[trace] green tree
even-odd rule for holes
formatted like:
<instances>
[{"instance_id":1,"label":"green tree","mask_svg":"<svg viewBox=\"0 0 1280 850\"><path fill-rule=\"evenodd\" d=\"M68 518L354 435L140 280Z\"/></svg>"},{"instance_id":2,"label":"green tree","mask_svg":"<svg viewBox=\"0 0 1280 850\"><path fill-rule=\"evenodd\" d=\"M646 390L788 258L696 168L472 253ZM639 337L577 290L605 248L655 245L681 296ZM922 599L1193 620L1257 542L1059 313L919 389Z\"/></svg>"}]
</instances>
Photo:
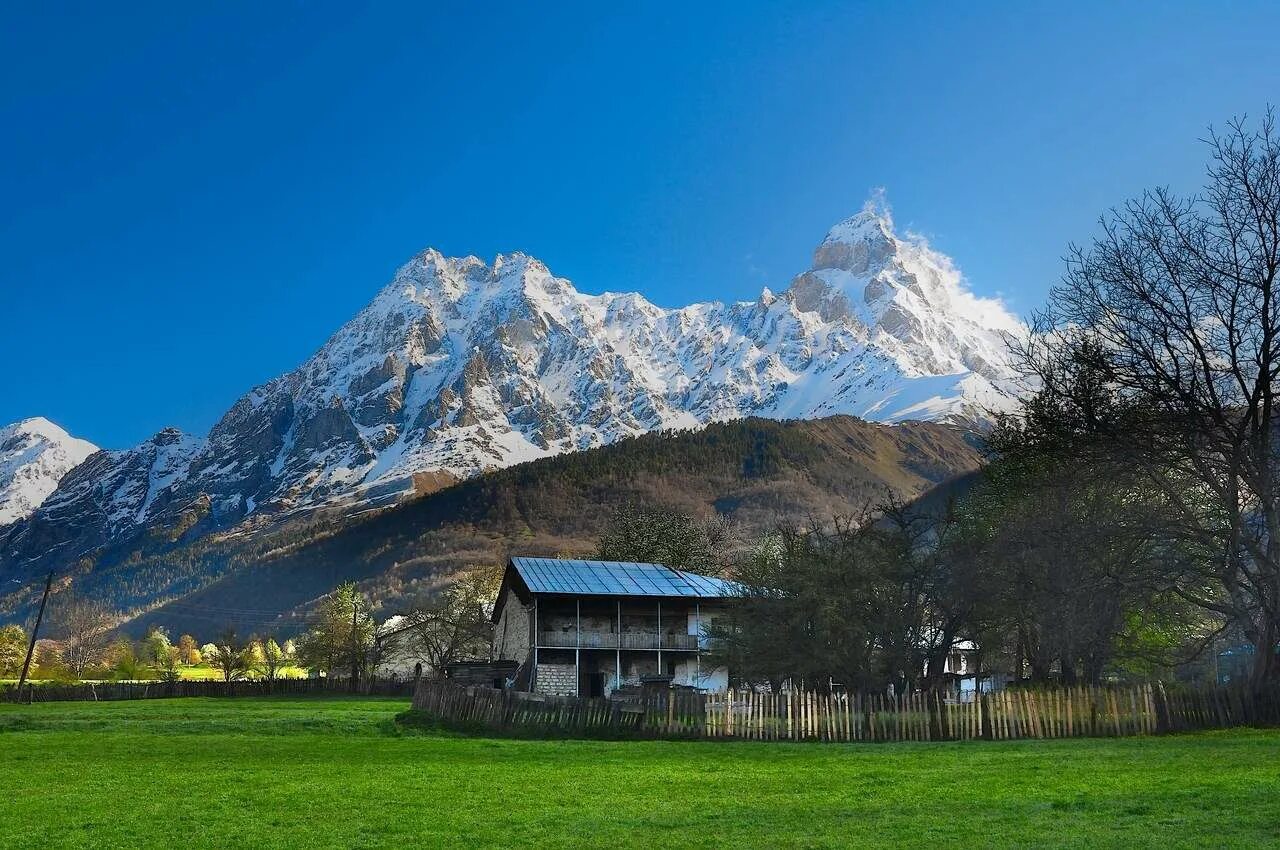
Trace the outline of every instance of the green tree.
<instances>
[{"instance_id":1,"label":"green tree","mask_svg":"<svg viewBox=\"0 0 1280 850\"><path fill-rule=\"evenodd\" d=\"M28 638L22 627L14 624L0 626L0 677L15 678L19 675L27 650Z\"/></svg>"},{"instance_id":2,"label":"green tree","mask_svg":"<svg viewBox=\"0 0 1280 850\"><path fill-rule=\"evenodd\" d=\"M37 642L33 659L32 677L49 680L73 681L74 677L62 658L61 646L55 641L42 639Z\"/></svg>"},{"instance_id":3,"label":"green tree","mask_svg":"<svg viewBox=\"0 0 1280 850\"><path fill-rule=\"evenodd\" d=\"M344 675L349 677L350 688L354 691L369 662L369 657L374 648L376 629L369 602L353 581L340 585L317 604L310 614L308 630L296 641L299 664L313 670L322 671L331 676Z\"/></svg>"},{"instance_id":4,"label":"green tree","mask_svg":"<svg viewBox=\"0 0 1280 850\"><path fill-rule=\"evenodd\" d=\"M245 677L249 671L250 666L246 653L237 641L235 630L227 629L222 632L214 643L213 652L205 655L205 661L214 669L220 672L224 681L228 683Z\"/></svg>"},{"instance_id":5,"label":"green tree","mask_svg":"<svg viewBox=\"0 0 1280 850\"><path fill-rule=\"evenodd\" d=\"M937 531L927 515L914 515L899 505L887 505L880 512L803 528L782 526L733 571L743 589L741 598L709 626L711 663L726 666L748 682L778 684L788 679L821 689L832 682L863 691L926 686L925 671L937 673L935 659L944 658L961 636L965 619L950 599L957 584L950 576L951 562L938 557L936 547L925 538Z\"/></svg>"},{"instance_id":6,"label":"green tree","mask_svg":"<svg viewBox=\"0 0 1280 850\"><path fill-rule=\"evenodd\" d=\"M254 670L268 683L274 683L279 677L287 661L284 651L278 642L272 637L260 637L251 642L256 649L252 664Z\"/></svg>"},{"instance_id":7,"label":"green tree","mask_svg":"<svg viewBox=\"0 0 1280 850\"><path fill-rule=\"evenodd\" d=\"M145 670L143 662L139 658L133 643L126 638L118 638L107 648L103 658L105 664L115 680L134 681L144 678Z\"/></svg>"},{"instance_id":8,"label":"green tree","mask_svg":"<svg viewBox=\"0 0 1280 850\"><path fill-rule=\"evenodd\" d=\"M171 645L159 655L155 656L152 663L161 679L167 682L176 682L181 678L180 669L182 665L180 649Z\"/></svg>"},{"instance_id":9,"label":"green tree","mask_svg":"<svg viewBox=\"0 0 1280 850\"><path fill-rule=\"evenodd\" d=\"M1078 681L1098 682L1105 672L1119 672L1130 662L1149 667L1159 646L1195 649L1186 639L1203 624L1203 617L1186 617L1188 607L1167 590L1169 575L1197 553L1168 539L1162 530L1174 512L1148 478L1129 466L1104 460L1110 449L1109 428L1132 415L1125 400L1108 382L1104 351L1087 342L1076 349L1058 351L1057 375L1029 399L1020 415L1003 419L988 437L996 456L956 508L956 523L943 556L983 565L986 577L971 626L988 660L999 653L1013 676L1073 684ZM1166 663L1177 660L1171 651Z\"/></svg>"},{"instance_id":10,"label":"green tree","mask_svg":"<svg viewBox=\"0 0 1280 850\"><path fill-rule=\"evenodd\" d=\"M153 626L148 629L146 636L139 642L139 654L144 662L159 670L166 664L174 648L170 640L166 629L161 626Z\"/></svg>"},{"instance_id":11,"label":"green tree","mask_svg":"<svg viewBox=\"0 0 1280 850\"><path fill-rule=\"evenodd\" d=\"M202 661L202 657L200 652L198 643L192 635L188 634L183 634L179 640L178 647L181 663L190 666L199 665Z\"/></svg>"}]
</instances>

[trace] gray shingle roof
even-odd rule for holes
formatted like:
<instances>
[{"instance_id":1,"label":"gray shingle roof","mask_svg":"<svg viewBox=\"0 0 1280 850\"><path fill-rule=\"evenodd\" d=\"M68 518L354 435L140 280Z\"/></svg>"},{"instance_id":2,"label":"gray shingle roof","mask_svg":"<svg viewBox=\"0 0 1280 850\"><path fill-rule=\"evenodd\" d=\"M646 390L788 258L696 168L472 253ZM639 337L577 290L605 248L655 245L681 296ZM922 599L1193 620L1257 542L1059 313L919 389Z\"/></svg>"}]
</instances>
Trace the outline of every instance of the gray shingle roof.
<instances>
[{"instance_id":1,"label":"gray shingle roof","mask_svg":"<svg viewBox=\"0 0 1280 850\"><path fill-rule=\"evenodd\" d=\"M660 564L646 563L516 557L510 561L532 593L546 593L592 595L707 598L723 598L737 596L741 594L738 583L677 570Z\"/></svg>"}]
</instances>

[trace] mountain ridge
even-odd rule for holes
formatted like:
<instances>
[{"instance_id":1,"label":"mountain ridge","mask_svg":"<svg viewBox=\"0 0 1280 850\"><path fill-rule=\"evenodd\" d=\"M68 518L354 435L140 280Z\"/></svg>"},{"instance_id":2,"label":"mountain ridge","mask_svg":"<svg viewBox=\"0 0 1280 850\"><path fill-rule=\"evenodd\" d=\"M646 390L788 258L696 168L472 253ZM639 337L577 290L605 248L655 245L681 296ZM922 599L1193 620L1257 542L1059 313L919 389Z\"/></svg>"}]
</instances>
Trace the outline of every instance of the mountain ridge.
<instances>
[{"instance_id":1,"label":"mountain ridge","mask_svg":"<svg viewBox=\"0 0 1280 850\"><path fill-rule=\"evenodd\" d=\"M500 254L491 265L475 257L449 258L430 248L405 263L371 301L301 366L247 392L203 438L168 429L132 449L103 453L69 473L47 502L9 530L0 552L0 566L21 564L30 569L75 562L105 547L156 536L174 543L209 532L334 505L384 505L489 470L566 452L594 448L651 431L690 428L748 416L809 419L843 413L890 423L919 419L972 425L1013 404L1021 388L1004 348L1022 326L997 303L969 294L955 265L917 236L897 236L888 208L873 203L831 229L815 252L812 265L778 295L766 289L758 300L661 309L637 293L583 294L527 253Z\"/></svg>"},{"instance_id":2,"label":"mountain ridge","mask_svg":"<svg viewBox=\"0 0 1280 850\"><path fill-rule=\"evenodd\" d=\"M56 489L62 477L100 449L92 443L72 436L59 426L42 417L31 417L0 428L0 528L26 518L36 511Z\"/></svg>"},{"instance_id":3,"label":"mountain ridge","mask_svg":"<svg viewBox=\"0 0 1280 850\"><path fill-rule=\"evenodd\" d=\"M782 522L805 522L858 513L889 496L906 501L978 468L985 457L979 440L959 427L933 423L877 424L842 415L813 420L776 421L751 417L680 432L651 432L588 451L552 456L475 476L426 496L355 517L322 511L247 534L236 530L210 535L187 546L93 570L76 578L83 592L133 611L127 629L141 635L151 624L208 635L231 624L243 633L296 630L308 605L341 581L357 580L386 615L431 591L461 567L498 564L511 554L588 555L615 508L630 503L645 503L696 516L725 515L746 541ZM0 599L0 611L14 604Z\"/></svg>"}]
</instances>

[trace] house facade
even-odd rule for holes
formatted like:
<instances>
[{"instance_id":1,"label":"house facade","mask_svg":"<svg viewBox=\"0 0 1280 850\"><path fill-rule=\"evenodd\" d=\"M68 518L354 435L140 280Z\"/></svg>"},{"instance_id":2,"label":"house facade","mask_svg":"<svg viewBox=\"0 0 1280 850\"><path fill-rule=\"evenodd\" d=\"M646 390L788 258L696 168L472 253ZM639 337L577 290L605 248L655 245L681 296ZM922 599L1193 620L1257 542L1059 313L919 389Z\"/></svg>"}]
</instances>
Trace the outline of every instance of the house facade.
<instances>
[{"instance_id":1,"label":"house facade","mask_svg":"<svg viewBox=\"0 0 1280 850\"><path fill-rule=\"evenodd\" d=\"M410 619L402 615L394 615L378 626L375 632L375 641L377 662L373 670L374 675L381 678L412 679L422 675L432 675L431 662L415 641L409 640L408 636L413 627Z\"/></svg>"},{"instance_id":2,"label":"house facade","mask_svg":"<svg viewBox=\"0 0 1280 850\"><path fill-rule=\"evenodd\" d=\"M522 690L555 695L606 696L621 688L638 685L647 677L669 676L673 684L708 691L724 690L728 683L728 672L707 663L706 627L739 592L734 582L684 572L660 564L543 558L515 557L508 563L494 609L493 658L518 663L512 685Z\"/></svg>"}]
</instances>

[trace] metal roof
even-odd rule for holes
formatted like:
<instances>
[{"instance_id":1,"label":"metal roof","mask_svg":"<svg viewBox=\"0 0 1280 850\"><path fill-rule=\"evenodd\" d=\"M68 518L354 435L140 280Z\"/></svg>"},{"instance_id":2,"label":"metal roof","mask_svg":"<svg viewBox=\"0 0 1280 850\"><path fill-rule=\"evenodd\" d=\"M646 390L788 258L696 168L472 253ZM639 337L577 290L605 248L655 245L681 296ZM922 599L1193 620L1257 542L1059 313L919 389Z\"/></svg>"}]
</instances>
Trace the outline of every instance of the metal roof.
<instances>
[{"instance_id":1,"label":"metal roof","mask_svg":"<svg viewBox=\"0 0 1280 850\"><path fill-rule=\"evenodd\" d=\"M695 574L668 567L662 564L545 558L513 557L511 563L532 593L701 598L723 598L741 595L740 586L735 582Z\"/></svg>"}]
</instances>

